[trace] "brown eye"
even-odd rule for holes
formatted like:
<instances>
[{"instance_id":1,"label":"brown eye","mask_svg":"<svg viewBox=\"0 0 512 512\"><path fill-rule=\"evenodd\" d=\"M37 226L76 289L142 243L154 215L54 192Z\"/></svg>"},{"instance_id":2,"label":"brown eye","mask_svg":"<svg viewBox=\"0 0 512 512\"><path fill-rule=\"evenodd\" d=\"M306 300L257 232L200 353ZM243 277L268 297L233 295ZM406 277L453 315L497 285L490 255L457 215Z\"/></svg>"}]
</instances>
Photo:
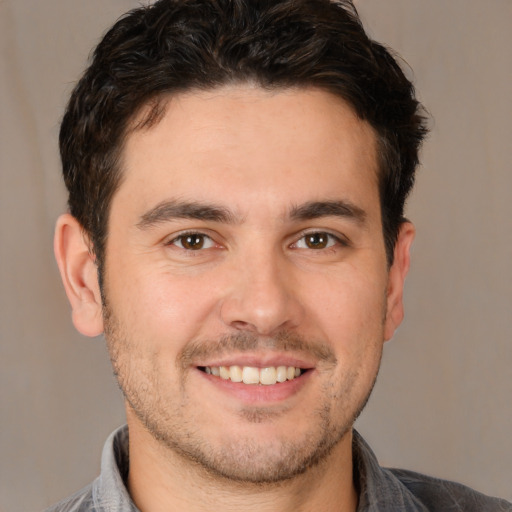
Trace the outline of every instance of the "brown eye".
<instances>
[{"instance_id":1,"label":"brown eye","mask_svg":"<svg viewBox=\"0 0 512 512\"><path fill-rule=\"evenodd\" d=\"M181 235L172 241L172 244L186 250L196 251L213 247L213 242L209 236L199 233L190 233L188 234Z\"/></svg>"},{"instance_id":2,"label":"brown eye","mask_svg":"<svg viewBox=\"0 0 512 512\"><path fill-rule=\"evenodd\" d=\"M304 249L321 250L330 248L338 245L345 246L346 244L342 239L328 232L316 231L301 235L303 236L292 245L296 249Z\"/></svg>"},{"instance_id":3,"label":"brown eye","mask_svg":"<svg viewBox=\"0 0 512 512\"><path fill-rule=\"evenodd\" d=\"M331 236L326 233L318 232L320 233L314 233L305 235L304 240L307 247L311 249L323 249L329 246L329 242L332 246Z\"/></svg>"},{"instance_id":4,"label":"brown eye","mask_svg":"<svg viewBox=\"0 0 512 512\"><path fill-rule=\"evenodd\" d=\"M188 235L182 238L181 242L183 247L186 249L195 250L200 249L203 247L204 243L204 237L201 235L197 235L193 234L195 235Z\"/></svg>"}]
</instances>

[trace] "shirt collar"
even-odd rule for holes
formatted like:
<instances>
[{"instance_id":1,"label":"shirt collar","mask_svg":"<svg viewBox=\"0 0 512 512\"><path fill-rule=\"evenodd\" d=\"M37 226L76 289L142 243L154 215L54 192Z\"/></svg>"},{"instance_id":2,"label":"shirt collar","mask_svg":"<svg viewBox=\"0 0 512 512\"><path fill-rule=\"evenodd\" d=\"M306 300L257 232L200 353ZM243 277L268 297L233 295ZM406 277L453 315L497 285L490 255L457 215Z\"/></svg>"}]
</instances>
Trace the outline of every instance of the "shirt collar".
<instances>
[{"instance_id":1,"label":"shirt collar","mask_svg":"<svg viewBox=\"0 0 512 512\"><path fill-rule=\"evenodd\" d=\"M423 506L391 471L380 466L374 453L358 432L353 430L353 456L354 480L359 491L359 503L357 512L420 512L426 510Z\"/></svg>"},{"instance_id":2,"label":"shirt collar","mask_svg":"<svg viewBox=\"0 0 512 512\"><path fill-rule=\"evenodd\" d=\"M353 435L354 478L359 494L359 503L357 512L419 512L425 509L422 506L390 470L385 469L380 466L373 452L358 432L354 430ZM101 464L101 474L95 481L93 485L93 501L99 512L140 512L134 504L129 495L126 486L129 464L128 442L129 438L127 425L125 425L112 433L107 440L103 450Z\"/></svg>"},{"instance_id":3,"label":"shirt collar","mask_svg":"<svg viewBox=\"0 0 512 512\"><path fill-rule=\"evenodd\" d=\"M129 440L128 428L126 424L112 433L107 440L103 449L101 461L101 474L95 481L93 485L93 501L98 510L102 512L140 512L131 499L126 487L126 481L128 476L129 462L128 440Z\"/></svg>"}]
</instances>

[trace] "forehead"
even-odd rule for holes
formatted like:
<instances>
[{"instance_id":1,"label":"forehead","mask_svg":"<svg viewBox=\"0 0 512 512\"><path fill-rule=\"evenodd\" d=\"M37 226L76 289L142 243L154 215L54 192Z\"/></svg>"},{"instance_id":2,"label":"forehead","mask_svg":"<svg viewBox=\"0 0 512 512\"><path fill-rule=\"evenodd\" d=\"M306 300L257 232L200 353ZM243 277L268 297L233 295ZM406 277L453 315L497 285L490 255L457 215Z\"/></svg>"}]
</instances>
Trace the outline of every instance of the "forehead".
<instances>
[{"instance_id":1,"label":"forehead","mask_svg":"<svg viewBox=\"0 0 512 512\"><path fill-rule=\"evenodd\" d=\"M324 199L329 195L377 195L376 137L370 125L358 118L351 107L337 96L319 89L282 89L270 91L254 86L245 85L225 87L208 91L193 91L172 96L166 101L163 116L151 127L134 130L127 136L122 157L123 180L117 195L128 197L145 208L169 196L198 200L221 199L241 208L257 195L262 204L278 205L286 201L298 204L313 199ZM148 109L139 116L147 115Z\"/></svg>"}]
</instances>

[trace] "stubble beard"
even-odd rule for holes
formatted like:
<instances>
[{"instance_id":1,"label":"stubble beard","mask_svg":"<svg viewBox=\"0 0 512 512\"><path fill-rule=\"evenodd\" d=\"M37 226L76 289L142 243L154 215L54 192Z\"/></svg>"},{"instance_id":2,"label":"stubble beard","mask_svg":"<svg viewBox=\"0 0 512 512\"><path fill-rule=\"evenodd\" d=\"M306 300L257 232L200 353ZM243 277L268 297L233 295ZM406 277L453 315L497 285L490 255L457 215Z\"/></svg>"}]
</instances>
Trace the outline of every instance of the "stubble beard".
<instances>
[{"instance_id":1,"label":"stubble beard","mask_svg":"<svg viewBox=\"0 0 512 512\"><path fill-rule=\"evenodd\" d=\"M106 301L103 310L106 341L115 377L129 407L143 426L162 448L163 456L178 456L183 462L191 464L212 478L246 485L251 484L256 486L277 484L293 479L325 461L348 432L366 404L375 383L380 362L380 354L375 376L366 394L357 405L347 400L358 377L358 369L354 369L345 377L342 389L335 389L328 383L324 384L323 396L328 397L316 408L309 411L311 428L296 441L286 437L270 440L240 435L237 439L225 437L215 446L202 435L201 428L188 413L194 405L188 403L186 393L180 403L169 403L165 396L159 393L158 372L154 371L141 372L136 363L137 353L127 353L138 345L126 335ZM237 336L230 336L214 342L204 342L180 354L176 368L181 374L181 391L185 390L187 359L197 354L197 348L205 353L227 351L234 347L255 347L260 343L255 336L244 333ZM271 342L280 349L294 347L309 350L316 350L316 357L326 358L327 364L336 364L336 359L328 346L308 343L298 336L284 333ZM247 423L258 424L272 421L277 413L273 409L248 407L240 411L240 415ZM332 406L335 402L344 411L333 413Z\"/></svg>"}]
</instances>

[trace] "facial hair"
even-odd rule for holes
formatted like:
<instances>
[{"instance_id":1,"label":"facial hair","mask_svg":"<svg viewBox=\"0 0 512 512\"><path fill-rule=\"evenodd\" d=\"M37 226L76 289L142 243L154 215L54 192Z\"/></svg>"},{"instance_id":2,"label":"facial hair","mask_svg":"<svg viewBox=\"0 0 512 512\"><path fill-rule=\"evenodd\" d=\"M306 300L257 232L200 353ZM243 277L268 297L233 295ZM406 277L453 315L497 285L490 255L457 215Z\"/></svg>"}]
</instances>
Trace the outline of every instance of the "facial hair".
<instances>
[{"instance_id":1,"label":"facial hair","mask_svg":"<svg viewBox=\"0 0 512 512\"><path fill-rule=\"evenodd\" d=\"M203 470L211 477L246 484L263 485L274 484L294 478L325 461L348 432L367 402L376 379L376 374L365 395L354 404L347 398L353 395L352 391L358 380L358 368L350 369L343 379L342 386L335 387L328 379L323 382L322 398L316 406L303 412L304 425L312 425L298 440L285 434L269 439L264 439L245 433L235 434L231 437L223 437L220 432L218 442L212 443L203 435L201 423L189 414L196 406L191 402L187 387L188 374L195 360L221 357L225 354L242 353L249 350L292 351L296 354L305 354L317 361L315 371L327 372L336 367L337 361L332 348L326 343L306 340L298 334L284 331L275 336L262 338L247 332L241 332L214 340L192 340L178 354L175 363L180 388L179 399L171 400L161 383L157 355L152 356L154 367L149 370L143 365L137 364L143 342L131 339L123 329L106 301L104 307L105 335L114 373L128 405L140 422L168 455L179 458ZM271 424L279 414L286 414L286 406L280 411L273 408L247 406L239 410L239 416L249 424Z\"/></svg>"}]
</instances>

